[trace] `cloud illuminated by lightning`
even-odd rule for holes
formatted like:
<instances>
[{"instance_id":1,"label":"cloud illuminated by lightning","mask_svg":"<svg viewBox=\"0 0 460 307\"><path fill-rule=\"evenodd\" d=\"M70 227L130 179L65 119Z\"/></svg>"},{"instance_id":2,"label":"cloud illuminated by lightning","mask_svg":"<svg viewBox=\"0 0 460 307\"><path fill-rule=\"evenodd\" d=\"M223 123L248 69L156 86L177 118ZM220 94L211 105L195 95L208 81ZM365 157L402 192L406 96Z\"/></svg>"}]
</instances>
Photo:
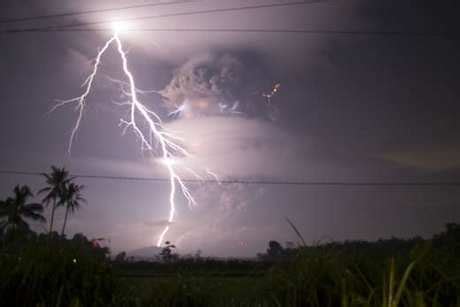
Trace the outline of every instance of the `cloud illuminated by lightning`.
<instances>
[{"instance_id":1,"label":"cloud illuminated by lightning","mask_svg":"<svg viewBox=\"0 0 460 307\"><path fill-rule=\"evenodd\" d=\"M125 95L129 97L129 101L119 104L129 107L129 115L128 119L121 119L120 124L123 128L124 133L129 128L139 137L142 149L147 150L161 157L160 161L168 172L170 189L169 196L169 208L168 223L160 234L156 245L159 247L163 242L165 236L170 229L170 225L174 220L176 206L175 201L176 193L178 189L185 198L190 206L194 205L195 201L189 190L178 173L177 168L176 155L190 156L189 152L180 144L181 139L163 128L160 117L139 100L138 93L140 92L136 86L135 79L129 68L128 63L127 54L123 47L120 37L120 32L127 28L125 24L116 23L112 25L114 31L113 35L98 52L91 72L82 85L84 91L80 96L66 100L61 101L53 107L51 111L68 104L76 104L76 110L78 113L77 119L72 130L68 146L68 153L70 154L75 137L81 123L88 96L92 90L95 78L97 76L102 57L107 49L114 43L122 61L122 70L128 82L122 82L126 87Z\"/></svg>"}]
</instances>

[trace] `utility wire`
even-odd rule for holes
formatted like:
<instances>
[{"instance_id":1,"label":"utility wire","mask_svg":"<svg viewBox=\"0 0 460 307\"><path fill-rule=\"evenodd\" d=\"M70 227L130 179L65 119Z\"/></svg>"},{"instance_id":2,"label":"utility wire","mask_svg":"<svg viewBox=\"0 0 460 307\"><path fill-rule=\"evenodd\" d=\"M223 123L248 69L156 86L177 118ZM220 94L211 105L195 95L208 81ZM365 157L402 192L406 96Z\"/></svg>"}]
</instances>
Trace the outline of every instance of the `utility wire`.
<instances>
[{"instance_id":1,"label":"utility wire","mask_svg":"<svg viewBox=\"0 0 460 307\"><path fill-rule=\"evenodd\" d=\"M43 20L50 19L68 17L80 16L92 14L112 12L143 8L151 7L168 6L180 4L185 4L189 3L200 2L204 0L181 0L179 1L149 3L117 7L101 9L97 9L80 11L75 11L55 14L43 15L24 17L4 19L0 19L0 24L18 23L23 22Z\"/></svg>"},{"instance_id":2,"label":"utility wire","mask_svg":"<svg viewBox=\"0 0 460 307\"><path fill-rule=\"evenodd\" d=\"M457 38L460 36L460 32L427 32L405 31L377 31L355 30L332 30L310 29L279 29L235 28L139 28L123 30L125 32L169 32L200 33L275 33L300 34L323 35L341 35L364 36L374 35L381 36L393 36L414 37ZM30 33L36 32L40 33L55 32L111 32L114 30L110 28L29 28L27 29L9 29L4 31L0 31L0 33L7 33L11 34L18 33Z\"/></svg>"},{"instance_id":3,"label":"utility wire","mask_svg":"<svg viewBox=\"0 0 460 307\"><path fill-rule=\"evenodd\" d=\"M26 28L21 30L36 29L61 29L83 27L87 26L102 25L106 25L112 22L124 22L155 19L175 17L184 16L188 16L219 13L240 11L261 9L264 8L271 8L284 7L304 5L309 4L316 3L320 0L309 0L307 1L297 1L281 3L275 3L258 5L224 8L220 8L203 10L187 11L175 13L171 13L152 15L117 19L100 21L88 22L66 24L59 26L53 26L38 28Z\"/></svg>"},{"instance_id":4,"label":"utility wire","mask_svg":"<svg viewBox=\"0 0 460 307\"><path fill-rule=\"evenodd\" d=\"M126 32L159 32L222 33L277 33L321 35L340 35L367 36L371 35L386 36L421 37L456 38L459 36L460 32L439 32L397 31L378 31L356 30L339 30L317 29L293 29L233 28L138 28L136 29L127 29ZM249 6L226 8L203 10L136 17L112 20L113 21L102 21L66 24L59 26L55 26L28 28L13 28L0 30L0 33L7 34L28 33L67 32L113 32L112 28L92 28L87 26L104 25L116 21L131 21L171 17L196 15L259 9L264 8L269 8L295 6L320 2L323 0L311 0L307 1L298 1L283 3L275 3ZM182 1L159 3L155 5L166 5L200 1L202 0L190 0L188 1ZM73 14L84 14L89 12L94 13L107 10L117 10L116 7L111 9L86 11L82 12L76 12ZM133 8L138 6L123 7L126 8ZM69 15L73 13L59 14L62 15ZM50 18L54 15L49 15L45 18ZM140 5L141 6L148 6L149 4ZM35 17L40 19L40 16Z\"/></svg>"},{"instance_id":5,"label":"utility wire","mask_svg":"<svg viewBox=\"0 0 460 307\"><path fill-rule=\"evenodd\" d=\"M235 184L258 185L284 185L307 186L344 186L385 187L460 187L460 181L402 181L398 182L388 181L300 181L278 180L261 180L239 179L225 179L221 180L209 179L184 179L183 182L198 183L208 182L224 184ZM130 181L169 182L170 178L152 177L140 177L118 176L98 175L80 174L74 176L78 178L93 179L120 181ZM42 176L44 173L36 172L19 171L7 170L0 170L0 175L11 175L34 176Z\"/></svg>"}]
</instances>

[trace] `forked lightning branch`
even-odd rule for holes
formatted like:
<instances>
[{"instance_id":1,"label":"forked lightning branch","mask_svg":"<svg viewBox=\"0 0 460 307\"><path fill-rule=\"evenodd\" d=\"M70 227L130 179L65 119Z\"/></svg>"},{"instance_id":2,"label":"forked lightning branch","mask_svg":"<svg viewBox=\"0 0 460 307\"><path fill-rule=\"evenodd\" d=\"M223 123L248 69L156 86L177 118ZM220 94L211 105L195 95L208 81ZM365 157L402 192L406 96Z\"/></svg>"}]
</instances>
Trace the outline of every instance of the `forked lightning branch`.
<instances>
[{"instance_id":1,"label":"forked lightning branch","mask_svg":"<svg viewBox=\"0 0 460 307\"><path fill-rule=\"evenodd\" d=\"M68 151L70 154L72 148L73 142L82 120L84 110L87 104L87 99L93 87L103 56L107 49L113 45L115 46L121 59L123 73L126 79L128 88L126 94L130 99L122 105L128 106L129 110L129 117L120 119L120 126L122 126L124 131L130 128L140 140L142 149L147 150L161 157L162 163L167 170L170 189L169 190L169 213L166 225L158 237L157 246L161 246L175 216L176 206L176 199L177 193L181 193L187 201L189 206L193 206L195 201L188 188L179 174L177 169L178 165L175 159L175 155L190 156L189 152L180 143L181 139L173 134L164 129L160 116L140 101L138 95L139 91L136 86L135 78L129 68L127 54L121 41L120 34L123 30L122 24L113 24L113 35L104 45L97 55L94 62L91 72L85 81L82 86L84 91L80 96L66 100L60 101L52 110L68 104L76 104L76 109L78 116L74 126L72 130L68 146Z\"/></svg>"}]
</instances>

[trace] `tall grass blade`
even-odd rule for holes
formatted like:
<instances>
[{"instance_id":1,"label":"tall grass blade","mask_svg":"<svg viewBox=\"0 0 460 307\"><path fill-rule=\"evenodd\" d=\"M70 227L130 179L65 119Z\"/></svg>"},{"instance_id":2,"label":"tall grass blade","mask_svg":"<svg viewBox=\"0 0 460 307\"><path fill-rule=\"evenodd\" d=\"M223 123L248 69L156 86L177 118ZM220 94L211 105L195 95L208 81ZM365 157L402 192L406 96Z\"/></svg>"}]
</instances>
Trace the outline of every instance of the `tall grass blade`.
<instances>
[{"instance_id":1,"label":"tall grass blade","mask_svg":"<svg viewBox=\"0 0 460 307\"><path fill-rule=\"evenodd\" d=\"M286 216L286 220L291 227L294 231L300 240L301 240L303 248L304 247L308 246L307 245L301 233L300 232L291 220L287 217Z\"/></svg>"}]
</instances>

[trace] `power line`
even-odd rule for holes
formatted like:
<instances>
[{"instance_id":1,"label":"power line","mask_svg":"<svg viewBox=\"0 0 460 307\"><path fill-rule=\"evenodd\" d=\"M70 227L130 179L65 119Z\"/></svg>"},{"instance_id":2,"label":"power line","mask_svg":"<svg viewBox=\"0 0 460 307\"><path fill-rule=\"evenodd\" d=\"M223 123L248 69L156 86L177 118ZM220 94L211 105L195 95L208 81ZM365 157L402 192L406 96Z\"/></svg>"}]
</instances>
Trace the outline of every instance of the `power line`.
<instances>
[{"instance_id":1,"label":"power line","mask_svg":"<svg viewBox=\"0 0 460 307\"><path fill-rule=\"evenodd\" d=\"M0 19L0 24L16 23L49 19L78 16L100 13L112 12L150 7L168 6L172 5L199 2L204 0L181 0L177 1L154 3L150 3L134 5L124 6L111 8L76 11L54 14L43 15L24 17L4 19Z\"/></svg>"},{"instance_id":2,"label":"power line","mask_svg":"<svg viewBox=\"0 0 460 307\"><path fill-rule=\"evenodd\" d=\"M317 29L285 29L241 28L138 28L136 29L127 29L126 32L159 32L222 33L277 33L323 35L343 35L364 36L368 35L387 36L451 38L458 37L459 32L438 32L396 31L377 31L355 30L339 30ZM196 15L259 9L264 8L269 8L294 6L317 3L323 0L311 0L307 1L299 1L283 3L275 3L249 6L226 8L193 11L146 16L126 18L107 21L102 21L79 23L65 24L61 26L56 26L29 28L13 28L1 30L0 33L8 34L25 33L69 32L113 32L112 28L89 28L86 26L101 25L105 25L110 22L119 21L123 21L121 22L171 17ZM200 1L202 0L190 0L188 1L179 1L162 3L162 5L174 4ZM93 13L101 10L92 10Z\"/></svg>"},{"instance_id":3,"label":"power line","mask_svg":"<svg viewBox=\"0 0 460 307\"><path fill-rule=\"evenodd\" d=\"M172 32L221 33L279 33L325 35L356 35L365 36L369 35L388 36L421 37L426 37L451 38L460 36L460 32L435 32L383 31L348 30L332 30L310 29L279 29L235 28L139 28L137 29L127 29L126 32ZM112 32L112 28L31 28L27 29L10 29L0 32L13 34L12 33L36 32L40 33L55 32Z\"/></svg>"},{"instance_id":4,"label":"power line","mask_svg":"<svg viewBox=\"0 0 460 307\"><path fill-rule=\"evenodd\" d=\"M304 186L336 186L349 187L353 186L374 187L460 187L460 181L403 181L399 182L383 181L300 181L278 180L261 180L239 179L225 179L217 181L213 179L185 179L182 181L190 183L202 183L207 182L225 184L267 185L281 185ZM169 183L169 178L153 177L139 177L119 176L78 174L74 176L78 178L106 180L121 181L138 181L161 182ZM0 170L0 175L11 175L34 176L42 176L43 173L39 172L16 171L8 170Z\"/></svg>"},{"instance_id":5,"label":"power line","mask_svg":"<svg viewBox=\"0 0 460 307\"><path fill-rule=\"evenodd\" d=\"M297 1L282 3L275 3L258 5L223 8L189 11L174 13L161 14L144 16L136 17L115 19L108 21L104 21L86 22L78 23L66 24L59 26L51 26L44 28L36 28L34 30L43 29L56 29L75 28L84 26L105 25L112 22L124 22L155 19L173 17L198 15L242 11L249 10L253 10L265 8L272 8L283 7L296 6L316 3L322 0L311 0L307 1ZM35 28L25 28L27 29L21 29L26 31ZM8 28L5 32L9 31Z\"/></svg>"}]
</instances>

